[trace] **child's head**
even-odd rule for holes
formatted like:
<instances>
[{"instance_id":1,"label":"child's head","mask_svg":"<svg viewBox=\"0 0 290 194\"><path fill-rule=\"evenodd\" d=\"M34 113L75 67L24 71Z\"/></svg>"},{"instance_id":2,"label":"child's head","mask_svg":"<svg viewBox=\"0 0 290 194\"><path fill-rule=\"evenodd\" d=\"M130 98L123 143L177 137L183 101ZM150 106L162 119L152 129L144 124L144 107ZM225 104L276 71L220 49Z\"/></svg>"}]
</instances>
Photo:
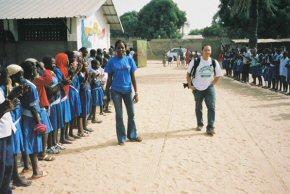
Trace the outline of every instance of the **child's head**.
<instances>
[{"instance_id":1,"label":"child's head","mask_svg":"<svg viewBox=\"0 0 290 194\"><path fill-rule=\"evenodd\" d=\"M94 59L94 60L91 61L91 65L94 70L98 69L100 65L100 62L99 61Z\"/></svg>"},{"instance_id":2,"label":"child's head","mask_svg":"<svg viewBox=\"0 0 290 194\"><path fill-rule=\"evenodd\" d=\"M102 68L103 66L103 68L107 65L108 61L108 59L107 58L103 58Z\"/></svg>"}]
</instances>

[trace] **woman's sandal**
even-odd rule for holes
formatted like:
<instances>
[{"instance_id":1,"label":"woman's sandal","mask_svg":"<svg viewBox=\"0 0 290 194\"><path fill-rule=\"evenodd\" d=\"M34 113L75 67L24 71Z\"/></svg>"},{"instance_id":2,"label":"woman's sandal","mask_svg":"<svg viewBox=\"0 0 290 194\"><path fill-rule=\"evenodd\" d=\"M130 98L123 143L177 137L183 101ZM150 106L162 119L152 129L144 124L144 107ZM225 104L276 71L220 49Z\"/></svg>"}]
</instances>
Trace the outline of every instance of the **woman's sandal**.
<instances>
[{"instance_id":1,"label":"woman's sandal","mask_svg":"<svg viewBox=\"0 0 290 194\"><path fill-rule=\"evenodd\" d=\"M43 156L38 157L39 160L48 161L53 161L55 158L53 156L46 154Z\"/></svg>"},{"instance_id":2,"label":"woman's sandal","mask_svg":"<svg viewBox=\"0 0 290 194\"><path fill-rule=\"evenodd\" d=\"M78 136L81 137L87 137L88 135L83 132L84 133L78 133Z\"/></svg>"}]
</instances>

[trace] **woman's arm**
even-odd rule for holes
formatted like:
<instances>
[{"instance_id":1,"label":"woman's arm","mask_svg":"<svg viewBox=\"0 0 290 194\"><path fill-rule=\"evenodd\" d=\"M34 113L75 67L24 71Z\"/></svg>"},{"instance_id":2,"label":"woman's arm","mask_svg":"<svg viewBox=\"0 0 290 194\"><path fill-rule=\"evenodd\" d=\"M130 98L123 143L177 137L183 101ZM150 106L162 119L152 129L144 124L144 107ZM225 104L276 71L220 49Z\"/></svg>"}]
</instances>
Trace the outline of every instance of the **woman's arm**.
<instances>
[{"instance_id":1,"label":"woman's arm","mask_svg":"<svg viewBox=\"0 0 290 194\"><path fill-rule=\"evenodd\" d=\"M139 100L138 97L138 91L136 79L135 74L135 72L132 72L131 74L131 78L133 86L135 93L134 98L133 96L133 100L136 104Z\"/></svg>"}]
</instances>

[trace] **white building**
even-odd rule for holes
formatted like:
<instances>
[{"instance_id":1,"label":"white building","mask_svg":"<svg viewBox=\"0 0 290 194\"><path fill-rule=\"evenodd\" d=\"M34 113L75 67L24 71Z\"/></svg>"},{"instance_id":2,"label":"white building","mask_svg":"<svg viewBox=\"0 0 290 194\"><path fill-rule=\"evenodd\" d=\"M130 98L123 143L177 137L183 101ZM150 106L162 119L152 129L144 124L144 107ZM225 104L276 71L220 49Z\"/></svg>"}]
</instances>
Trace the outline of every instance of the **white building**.
<instances>
[{"instance_id":1,"label":"white building","mask_svg":"<svg viewBox=\"0 0 290 194\"><path fill-rule=\"evenodd\" d=\"M123 28L115 8L112 0L16 0L10 1L4 0L0 0L0 36L2 36L0 44L0 63L8 64L11 63L19 63L27 57L33 57L40 60L43 56L53 56L57 53L67 50L77 50L82 47L93 48L108 48L111 46L110 39L110 31L113 30L123 32Z\"/></svg>"}]
</instances>

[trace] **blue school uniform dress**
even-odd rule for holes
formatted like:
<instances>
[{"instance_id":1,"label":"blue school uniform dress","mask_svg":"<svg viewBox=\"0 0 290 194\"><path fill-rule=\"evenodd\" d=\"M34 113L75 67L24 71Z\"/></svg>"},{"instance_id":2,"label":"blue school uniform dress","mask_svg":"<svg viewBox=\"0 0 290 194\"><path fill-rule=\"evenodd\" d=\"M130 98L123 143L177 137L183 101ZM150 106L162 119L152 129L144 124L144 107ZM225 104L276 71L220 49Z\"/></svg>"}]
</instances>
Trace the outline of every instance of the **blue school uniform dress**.
<instances>
[{"instance_id":1,"label":"blue school uniform dress","mask_svg":"<svg viewBox=\"0 0 290 194\"><path fill-rule=\"evenodd\" d=\"M91 86L88 82L87 84L87 88L86 92L87 100L87 113L86 111L87 115L88 116L92 111L92 97Z\"/></svg>"},{"instance_id":2,"label":"blue school uniform dress","mask_svg":"<svg viewBox=\"0 0 290 194\"><path fill-rule=\"evenodd\" d=\"M82 109L81 116L82 118L86 118L91 111L91 89L87 81L86 80L85 74L82 72L79 74L80 90L81 107Z\"/></svg>"},{"instance_id":3,"label":"blue school uniform dress","mask_svg":"<svg viewBox=\"0 0 290 194\"><path fill-rule=\"evenodd\" d=\"M61 128L64 127L64 122L62 110L61 101L61 97L60 93L61 92L57 93L49 100L50 104L50 106L48 112L49 117L52 125L53 131ZM56 73L52 73L53 78L52 87L58 84L58 79L55 74Z\"/></svg>"},{"instance_id":4,"label":"blue school uniform dress","mask_svg":"<svg viewBox=\"0 0 290 194\"><path fill-rule=\"evenodd\" d=\"M22 121L22 111L20 102L18 103L17 103L14 110L12 111L11 112L12 119L15 126L17 130L13 134L12 136L14 148L14 150L13 148L14 154L20 154L23 150L24 152L24 143L22 129L21 125Z\"/></svg>"},{"instance_id":5,"label":"blue school uniform dress","mask_svg":"<svg viewBox=\"0 0 290 194\"><path fill-rule=\"evenodd\" d=\"M53 128L51 122L49 118L48 111L46 108L42 107L41 109L40 107L40 115L42 123L46 125L48 127L46 133L47 134L53 131Z\"/></svg>"},{"instance_id":6,"label":"blue school uniform dress","mask_svg":"<svg viewBox=\"0 0 290 194\"><path fill-rule=\"evenodd\" d=\"M31 91L28 92L24 94L23 95L20 99L20 100L22 107L22 123L24 140L25 150L27 154L32 154L39 153L43 151L42 144L42 136L38 135L37 134L34 130L34 128L36 125L36 123L33 117L31 111L31 109L34 105L39 115L41 111L39 103L39 97L37 89L35 85L31 82L27 80L24 79L20 81L23 84L28 85L31 87Z\"/></svg>"},{"instance_id":7,"label":"blue school uniform dress","mask_svg":"<svg viewBox=\"0 0 290 194\"><path fill-rule=\"evenodd\" d=\"M82 111L82 106L79 92L80 88L79 78L77 74L76 76L71 85L70 84L69 97L71 110L72 118L73 119L80 116Z\"/></svg>"},{"instance_id":8,"label":"blue school uniform dress","mask_svg":"<svg viewBox=\"0 0 290 194\"><path fill-rule=\"evenodd\" d=\"M68 123L72 120L71 116L71 112L69 99L67 95L66 94L62 88L61 93L61 101L62 111L62 115L64 123ZM63 73L61 71L57 66L54 71L58 79L59 83L64 79Z\"/></svg>"},{"instance_id":9,"label":"blue school uniform dress","mask_svg":"<svg viewBox=\"0 0 290 194\"><path fill-rule=\"evenodd\" d=\"M287 65L286 63L287 73L287 83L290 84L290 61L289 59Z\"/></svg>"},{"instance_id":10,"label":"blue school uniform dress","mask_svg":"<svg viewBox=\"0 0 290 194\"><path fill-rule=\"evenodd\" d=\"M92 102L93 106L102 106L104 103L104 91L102 87L102 83L99 79L97 82L92 85Z\"/></svg>"},{"instance_id":11,"label":"blue school uniform dress","mask_svg":"<svg viewBox=\"0 0 290 194\"><path fill-rule=\"evenodd\" d=\"M253 58L252 59L250 67L251 75L252 73L253 77L260 77L262 74L262 70L261 66L259 62L258 56L257 56Z\"/></svg>"}]
</instances>

